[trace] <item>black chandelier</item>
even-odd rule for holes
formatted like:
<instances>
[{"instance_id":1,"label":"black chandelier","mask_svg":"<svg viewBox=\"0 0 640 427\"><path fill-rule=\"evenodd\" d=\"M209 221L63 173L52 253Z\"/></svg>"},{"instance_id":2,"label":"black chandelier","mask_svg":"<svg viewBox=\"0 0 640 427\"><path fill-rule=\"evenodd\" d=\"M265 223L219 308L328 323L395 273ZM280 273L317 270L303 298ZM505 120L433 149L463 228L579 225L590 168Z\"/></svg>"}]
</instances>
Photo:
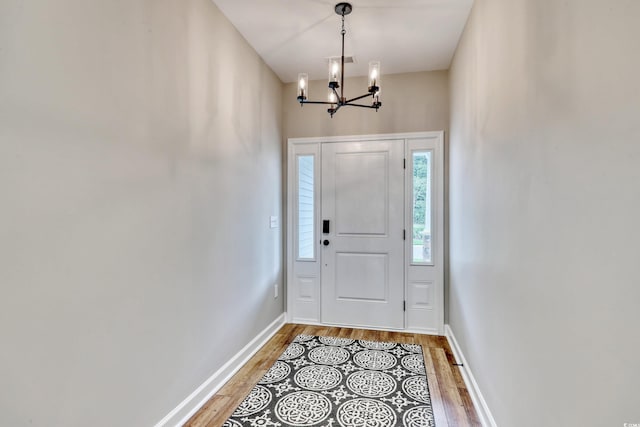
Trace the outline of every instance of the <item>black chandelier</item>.
<instances>
[{"instance_id":1,"label":"black chandelier","mask_svg":"<svg viewBox=\"0 0 640 427\"><path fill-rule=\"evenodd\" d=\"M346 32L344 24L346 15L350 14L353 6L349 3L343 2L335 5L335 13L342 16L342 43L341 58L331 58L329 61L329 88L328 101L311 101L307 100L308 92L308 74L304 73L300 73L298 77L298 86L297 99L301 105L305 104L325 104L331 106L327 110L331 117L343 106L350 106L375 109L376 111L381 107L381 103L379 99L380 85L380 61L369 61L369 76L368 93L348 100L344 96L344 40ZM370 96L373 98L371 105L358 104L353 102L367 97ZM340 88L340 93L336 90Z\"/></svg>"}]
</instances>

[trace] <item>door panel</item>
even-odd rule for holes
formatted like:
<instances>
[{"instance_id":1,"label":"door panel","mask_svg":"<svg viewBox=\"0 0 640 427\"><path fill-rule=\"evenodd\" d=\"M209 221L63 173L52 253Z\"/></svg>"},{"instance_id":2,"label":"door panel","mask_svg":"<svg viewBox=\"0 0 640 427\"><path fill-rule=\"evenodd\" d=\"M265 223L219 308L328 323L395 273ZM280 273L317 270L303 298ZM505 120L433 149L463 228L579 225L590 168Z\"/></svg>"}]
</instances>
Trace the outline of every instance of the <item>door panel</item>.
<instances>
[{"instance_id":1,"label":"door panel","mask_svg":"<svg viewBox=\"0 0 640 427\"><path fill-rule=\"evenodd\" d=\"M343 153L336 153L334 158L335 164L335 182L338 187L334 194L335 200L335 217L336 231L338 235L386 235L388 224L388 191L387 186L389 162L388 152ZM362 207L367 206L367 214L363 216Z\"/></svg>"},{"instance_id":2,"label":"door panel","mask_svg":"<svg viewBox=\"0 0 640 427\"><path fill-rule=\"evenodd\" d=\"M335 285L337 300L371 301L387 302L389 291L388 264L389 258L387 254L356 253L335 253L336 266Z\"/></svg>"},{"instance_id":3,"label":"door panel","mask_svg":"<svg viewBox=\"0 0 640 427\"><path fill-rule=\"evenodd\" d=\"M357 326L400 329L404 327L404 281L403 258L404 253L403 230L404 171L403 166L404 140L381 140L322 144L322 220L330 220L329 233L323 234L322 240L329 242L321 248L322 266L321 282L322 286L322 322Z\"/></svg>"}]
</instances>

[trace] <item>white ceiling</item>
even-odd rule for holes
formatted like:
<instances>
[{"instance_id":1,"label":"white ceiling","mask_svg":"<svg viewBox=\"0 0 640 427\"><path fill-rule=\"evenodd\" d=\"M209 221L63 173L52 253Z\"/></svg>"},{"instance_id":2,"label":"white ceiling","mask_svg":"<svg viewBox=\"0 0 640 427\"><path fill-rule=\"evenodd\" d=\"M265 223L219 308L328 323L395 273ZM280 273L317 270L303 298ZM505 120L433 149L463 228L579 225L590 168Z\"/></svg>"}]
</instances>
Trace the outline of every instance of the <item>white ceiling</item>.
<instances>
[{"instance_id":1,"label":"white ceiling","mask_svg":"<svg viewBox=\"0 0 640 427\"><path fill-rule=\"evenodd\" d=\"M380 60L382 74L448 69L454 52L474 0L352 0L353 12L345 18L346 35L345 40L345 56L354 55L356 63L345 65L345 76L359 76L368 74L368 61ZM299 72L308 72L310 80L327 78L328 70L326 58L340 55L340 39L341 17L335 13L334 8L338 1L326 0L213 0L215 3L283 82L295 82Z\"/></svg>"}]
</instances>

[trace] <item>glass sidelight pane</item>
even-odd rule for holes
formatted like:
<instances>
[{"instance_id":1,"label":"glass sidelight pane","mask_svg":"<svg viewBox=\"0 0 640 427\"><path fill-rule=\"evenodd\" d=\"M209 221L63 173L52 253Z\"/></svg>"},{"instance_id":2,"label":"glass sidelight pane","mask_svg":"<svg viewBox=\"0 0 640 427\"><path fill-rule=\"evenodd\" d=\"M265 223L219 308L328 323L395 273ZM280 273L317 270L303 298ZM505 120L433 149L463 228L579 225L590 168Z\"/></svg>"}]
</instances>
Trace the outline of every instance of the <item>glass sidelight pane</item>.
<instances>
[{"instance_id":1,"label":"glass sidelight pane","mask_svg":"<svg viewBox=\"0 0 640 427\"><path fill-rule=\"evenodd\" d=\"M298 251L297 258L309 260L314 259L315 240L314 231L314 155L302 155L298 157L298 167L297 186L298 204L297 221L298 227L297 231L298 235Z\"/></svg>"},{"instance_id":2,"label":"glass sidelight pane","mask_svg":"<svg viewBox=\"0 0 640 427\"><path fill-rule=\"evenodd\" d=\"M412 180L413 204L412 209L412 259L413 263L432 263L432 220L431 216L432 194L432 151L414 151L412 158L412 169L413 173Z\"/></svg>"}]
</instances>

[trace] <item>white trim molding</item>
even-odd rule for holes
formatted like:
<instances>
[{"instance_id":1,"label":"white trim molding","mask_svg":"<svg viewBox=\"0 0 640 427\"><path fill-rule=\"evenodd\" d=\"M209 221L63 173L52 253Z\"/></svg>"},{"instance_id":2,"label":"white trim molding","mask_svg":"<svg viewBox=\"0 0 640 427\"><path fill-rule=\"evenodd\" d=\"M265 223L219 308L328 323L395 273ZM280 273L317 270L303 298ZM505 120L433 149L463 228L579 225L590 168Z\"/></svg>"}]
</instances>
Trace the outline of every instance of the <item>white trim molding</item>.
<instances>
[{"instance_id":1,"label":"white trim molding","mask_svg":"<svg viewBox=\"0 0 640 427\"><path fill-rule=\"evenodd\" d=\"M322 156L323 148L342 143L394 141L403 146L405 163L413 151L431 151L433 155L432 195L435 208L432 214L432 240L434 255L434 265L415 265L410 257L412 246L410 238L405 240L404 278L402 282L405 303L404 322L401 332L444 335L444 166L444 131L424 131L420 132L293 138L287 139L287 221L286 244L287 248L286 307L289 317L287 322L329 326L343 326L379 329L368 325L337 325L329 323L323 317L322 301L323 297L321 253L314 253L314 257L302 260L298 258L297 248L298 212L298 156L313 156L314 160L314 244L320 241L322 234ZM405 166L404 197L405 213L403 230L410 230L412 222L410 210L412 195L409 176L410 166Z\"/></svg>"},{"instance_id":2,"label":"white trim molding","mask_svg":"<svg viewBox=\"0 0 640 427\"><path fill-rule=\"evenodd\" d=\"M285 311L250 342L227 362L160 421L154 427L176 427L181 426L187 422L226 382L270 339L274 336L277 331L286 323L287 315Z\"/></svg>"},{"instance_id":3,"label":"white trim molding","mask_svg":"<svg viewBox=\"0 0 640 427\"><path fill-rule=\"evenodd\" d=\"M485 400L466 360L449 325L445 324L445 335L447 338L457 363L462 364L461 369L461 374L468 390L473 403L483 426L488 427L498 427Z\"/></svg>"}]
</instances>

